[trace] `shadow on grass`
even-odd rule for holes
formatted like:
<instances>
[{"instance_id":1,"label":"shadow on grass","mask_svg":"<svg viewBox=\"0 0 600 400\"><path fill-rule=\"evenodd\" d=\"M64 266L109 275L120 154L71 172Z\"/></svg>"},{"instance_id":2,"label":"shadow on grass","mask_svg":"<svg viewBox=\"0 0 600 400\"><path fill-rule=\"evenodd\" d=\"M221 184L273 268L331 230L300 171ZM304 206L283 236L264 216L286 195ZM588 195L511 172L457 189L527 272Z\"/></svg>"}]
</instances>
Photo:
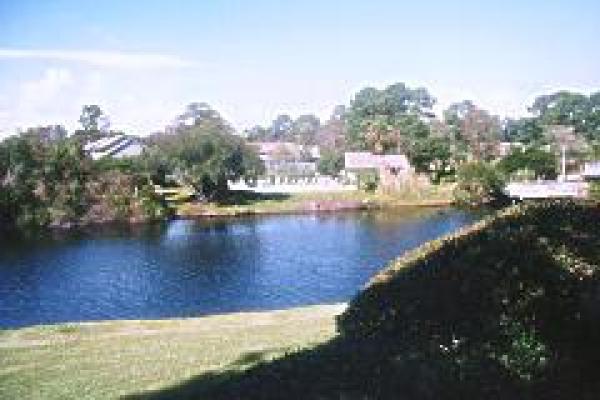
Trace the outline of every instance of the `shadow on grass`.
<instances>
[{"instance_id":1,"label":"shadow on grass","mask_svg":"<svg viewBox=\"0 0 600 400\"><path fill-rule=\"evenodd\" d=\"M455 248L450 244L419 263L398 271L383 284L372 285L353 300L348 309L337 321L341 335L312 349L290 354L280 359L261 363L243 371L234 368L264 359L264 354L247 354L230 366L232 370L201 375L175 386L156 391L132 395L129 399L491 399L596 399L600 390L600 272L600 258L589 249L600 246L600 238L595 230L600 224L600 216L583 212L574 216L552 214L539 221L534 218L515 224L511 221L472 234ZM583 260L594 265L592 270L582 274L571 266ZM569 261L556 256L566 244L572 257ZM571 233L563 242L555 240L565 228ZM552 241L539 240L542 233Z\"/></svg>"}]
</instances>

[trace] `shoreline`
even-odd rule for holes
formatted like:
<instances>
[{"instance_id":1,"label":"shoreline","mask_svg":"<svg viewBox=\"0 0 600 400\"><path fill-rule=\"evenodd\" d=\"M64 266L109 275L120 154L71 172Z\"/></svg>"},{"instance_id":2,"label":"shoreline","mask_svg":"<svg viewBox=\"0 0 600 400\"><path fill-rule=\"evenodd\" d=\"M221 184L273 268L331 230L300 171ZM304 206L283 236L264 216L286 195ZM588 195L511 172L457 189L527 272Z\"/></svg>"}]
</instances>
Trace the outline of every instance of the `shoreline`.
<instances>
[{"instance_id":1,"label":"shoreline","mask_svg":"<svg viewBox=\"0 0 600 400\"><path fill-rule=\"evenodd\" d=\"M281 203L274 206L248 205L235 205L215 206L210 204L194 203L188 203L176 208L175 217L181 219L211 218L218 217L233 217L259 215L286 215L309 214L335 213L352 211L381 210L403 208L425 208L448 207L454 205L454 201L449 199L417 200L374 200L370 199L362 200L304 200L289 204Z\"/></svg>"},{"instance_id":2,"label":"shoreline","mask_svg":"<svg viewBox=\"0 0 600 400\"><path fill-rule=\"evenodd\" d=\"M83 321L68 321L53 323L46 323L13 327L0 327L0 348L5 347L4 339L12 333L30 333L34 332L45 333L52 333L59 332L67 333L79 331L88 333L94 330L145 327L166 328L170 326L185 325L194 326L206 331L208 327L202 327L202 323L212 323L223 324L240 322L245 325L251 319L260 323L265 323L279 318L288 319L309 319L316 316L335 316L341 314L348 306L347 302L329 303L317 304L278 309L264 310L238 311L204 315L200 316L147 319L114 319Z\"/></svg>"}]
</instances>

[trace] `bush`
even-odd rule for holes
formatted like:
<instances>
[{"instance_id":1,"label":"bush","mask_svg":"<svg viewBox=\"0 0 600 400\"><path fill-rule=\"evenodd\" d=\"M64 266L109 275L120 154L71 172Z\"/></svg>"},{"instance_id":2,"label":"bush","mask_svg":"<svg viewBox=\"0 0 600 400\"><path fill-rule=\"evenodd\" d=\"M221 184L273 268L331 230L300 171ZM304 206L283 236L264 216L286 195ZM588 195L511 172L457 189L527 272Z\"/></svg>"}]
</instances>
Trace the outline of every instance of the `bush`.
<instances>
[{"instance_id":1,"label":"bush","mask_svg":"<svg viewBox=\"0 0 600 400\"><path fill-rule=\"evenodd\" d=\"M460 166L457 175L457 185L454 192L455 201L459 204L471 206L490 203L503 197L503 191L505 184L503 177L492 165L482 162L471 162Z\"/></svg>"},{"instance_id":2,"label":"bush","mask_svg":"<svg viewBox=\"0 0 600 400\"><path fill-rule=\"evenodd\" d=\"M373 171L371 172L361 172L358 177L359 185L359 189L369 192L373 192L378 189L379 183L379 176L377 171Z\"/></svg>"},{"instance_id":3,"label":"bush","mask_svg":"<svg viewBox=\"0 0 600 400\"><path fill-rule=\"evenodd\" d=\"M596 201L600 201L600 182L598 181L591 181L589 185L589 192L588 197L593 200Z\"/></svg>"},{"instance_id":4,"label":"bush","mask_svg":"<svg viewBox=\"0 0 600 400\"><path fill-rule=\"evenodd\" d=\"M367 288L352 300L347 310L338 318L338 329L346 340L373 340L390 350L399 346L410 354L420 354L434 362L453 364L461 376L484 376L493 364L495 380L502 376L502 371L533 390L547 391L553 385L559 386L563 398L579 398L575 393L587 385L587 391L596 384L595 370L589 368L599 358L600 326L596 304L600 272L600 239L595 232L600 221L600 208L567 202L551 202L509 208L456 234L427 243L397 260L371 280ZM560 383L554 381L559 376Z\"/></svg>"},{"instance_id":5,"label":"bush","mask_svg":"<svg viewBox=\"0 0 600 400\"><path fill-rule=\"evenodd\" d=\"M317 166L318 172L323 175L337 176L344 166L344 158L343 153L333 150L324 150L322 153Z\"/></svg>"},{"instance_id":6,"label":"bush","mask_svg":"<svg viewBox=\"0 0 600 400\"><path fill-rule=\"evenodd\" d=\"M498 166L502 171L508 175L512 175L521 171L531 171L533 178L550 179L556 179L557 175L556 171L557 165L557 160L555 154L536 148L529 148L525 150L516 149L499 162Z\"/></svg>"}]
</instances>

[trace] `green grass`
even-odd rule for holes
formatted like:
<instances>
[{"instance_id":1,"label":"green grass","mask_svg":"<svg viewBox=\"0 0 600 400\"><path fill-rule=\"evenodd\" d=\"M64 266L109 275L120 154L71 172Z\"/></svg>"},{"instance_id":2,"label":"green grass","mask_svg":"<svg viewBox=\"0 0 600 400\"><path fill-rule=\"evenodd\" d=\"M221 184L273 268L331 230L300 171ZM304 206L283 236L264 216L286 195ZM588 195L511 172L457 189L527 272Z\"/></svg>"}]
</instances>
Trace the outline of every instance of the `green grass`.
<instances>
[{"instance_id":1,"label":"green grass","mask_svg":"<svg viewBox=\"0 0 600 400\"><path fill-rule=\"evenodd\" d=\"M335 330L334 315L340 312L344 306L332 305L259 313L242 313L191 319L147 321L126 321L40 326L0 332L0 399L113 399L127 394L159 389L173 385L200 374L244 370L258 363L325 341L333 336Z\"/></svg>"}]
</instances>

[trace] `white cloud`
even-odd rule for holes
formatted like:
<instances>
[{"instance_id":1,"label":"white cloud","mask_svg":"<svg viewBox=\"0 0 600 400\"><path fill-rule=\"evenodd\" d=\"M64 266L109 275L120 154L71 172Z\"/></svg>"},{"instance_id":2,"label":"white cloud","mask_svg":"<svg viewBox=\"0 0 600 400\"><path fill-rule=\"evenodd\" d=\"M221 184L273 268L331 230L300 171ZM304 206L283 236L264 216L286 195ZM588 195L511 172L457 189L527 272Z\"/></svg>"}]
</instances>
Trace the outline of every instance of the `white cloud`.
<instances>
[{"instance_id":1,"label":"white cloud","mask_svg":"<svg viewBox=\"0 0 600 400\"><path fill-rule=\"evenodd\" d=\"M45 69L39 77L22 82L15 89L10 102L0 98L0 138L14 132L17 129L35 125L62 123L69 111L68 105L70 94L76 83L74 76L69 69L63 68L50 67Z\"/></svg>"},{"instance_id":2,"label":"white cloud","mask_svg":"<svg viewBox=\"0 0 600 400\"><path fill-rule=\"evenodd\" d=\"M136 69L169 68L179 68L192 66L192 63L176 56L163 54L147 53L131 53L107 51L81 51L59 50L32 50L0 48L0 59L35 59L57 61L79 62L95 66L106 67Z\"/></svg>"},{"instance_id":3,"label":"white cloud","mask_svg":"<svg viewBox=\"0 0 600 400\"><path fill-rule=\"evenodd\" d=\"M19 105L27 109L34 109L47 106L53 103L59 97L61 92L73 82L73 78L71 73L68 69L62 68L47 68L40 79L28 81L22 84L19 101Z\"/></svg>"}]
</instances>

